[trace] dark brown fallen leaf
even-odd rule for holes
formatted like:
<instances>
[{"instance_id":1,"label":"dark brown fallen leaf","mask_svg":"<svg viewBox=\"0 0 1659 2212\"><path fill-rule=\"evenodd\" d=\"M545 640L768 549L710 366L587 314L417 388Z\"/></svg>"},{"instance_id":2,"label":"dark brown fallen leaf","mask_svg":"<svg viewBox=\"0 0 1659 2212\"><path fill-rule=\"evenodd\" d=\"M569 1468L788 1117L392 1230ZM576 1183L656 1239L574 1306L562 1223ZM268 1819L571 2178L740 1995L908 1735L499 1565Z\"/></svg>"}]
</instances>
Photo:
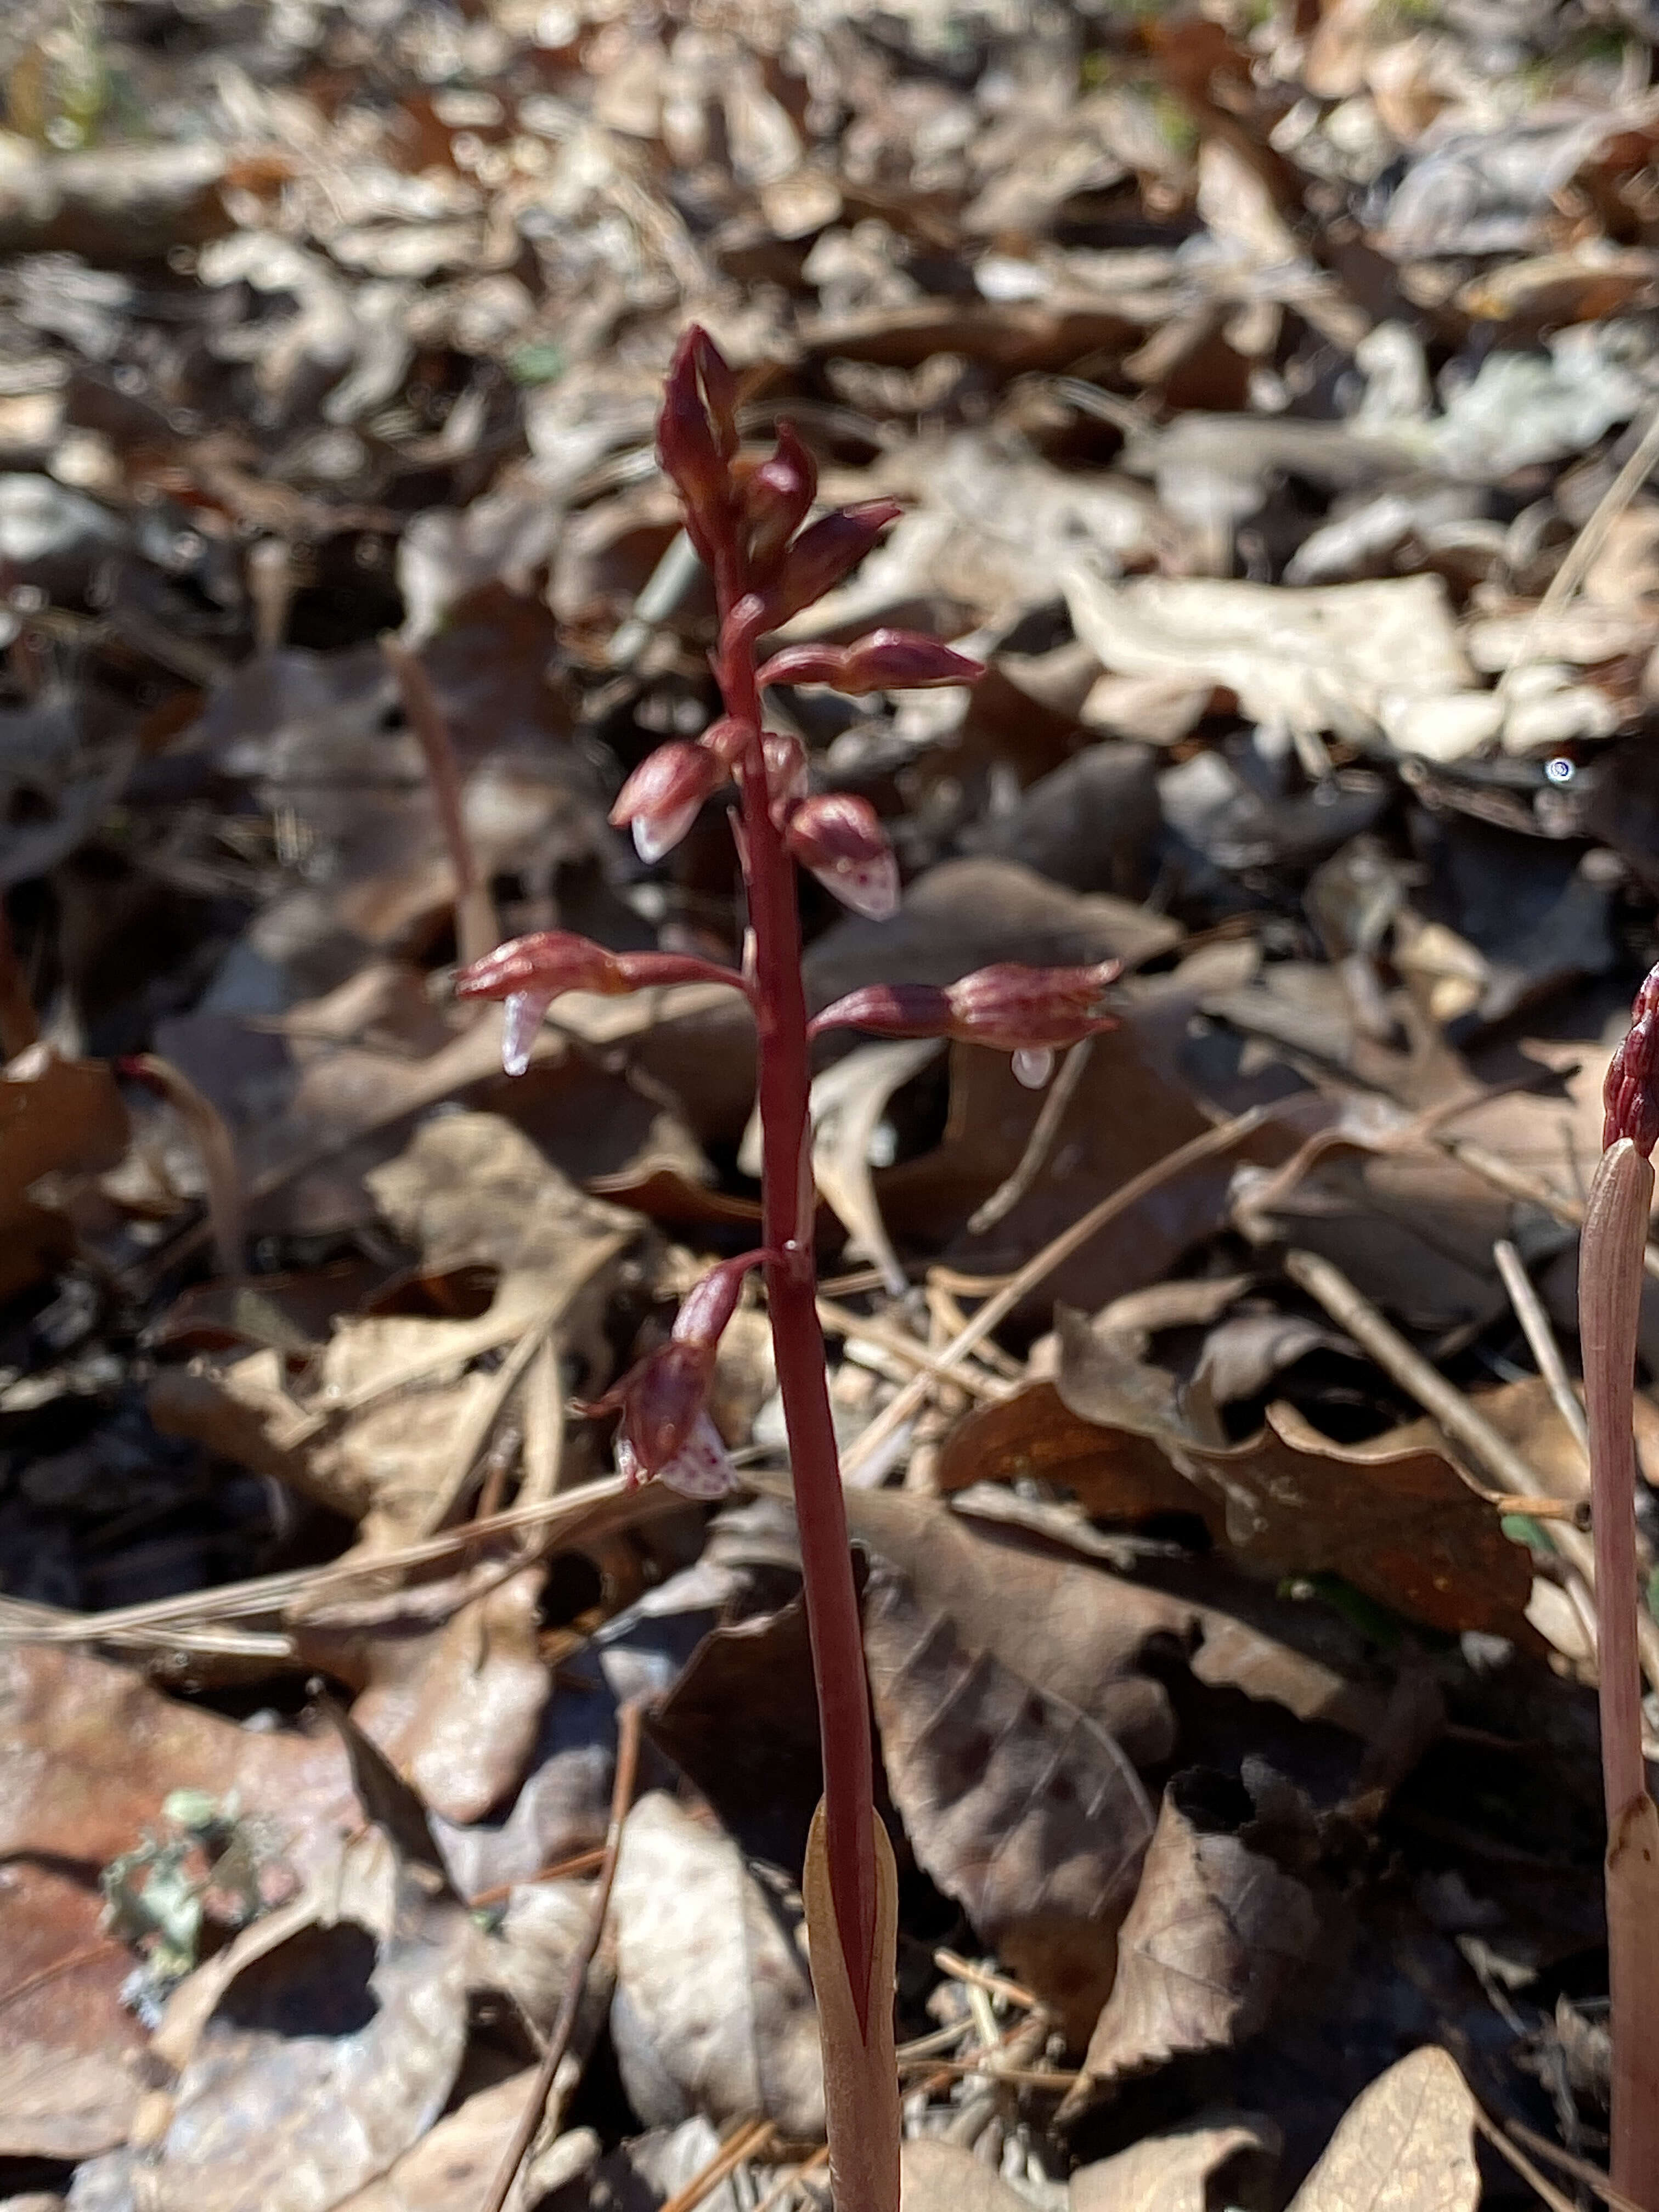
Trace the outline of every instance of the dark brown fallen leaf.
<instances>
[{"instance_id":1,"label":"dark brown fallen leaf","mask_svg":"<svg viewBox=\"0 0 1659 2212\"><path fill-rule=\"evenodd\" d=\"M817 2024L798 1913L763 1891L735 1844L718 1831L696 1821L661 1792L641 1797L628 1818L612 1897L617 1975L611 2023L619 2069L633 2108L648 2125L671 2124L701 2112L718 2126L757 2115L772 2119L788 2139L811 2141L823 2135L823 2106Z\"/></svg>"},{"instance_id":2,"label":"dark brown fallen leaf","mask_svg":"<svg viewBox=\"0 0 1659 2212\"><path fill-rule=\"evenodd\" d=\"M770 1614L713 1628L646 1721L647 1735L708 1799L726 1828L753 1856L794 1872L802 1865L812 1814L822 1793L822 1760L804 1601L799 1597Z\"/></svg>"},{"instance_id":3,"label":"dark brown fallen leaf","mask_svg":"<svg viewBox=\"0 0 1659 2212\"><path fill-rule=\"evenodd\" d=\"M30 1187L47 1176L72 1178L112 1170L121 1159L127 1142L127 1115L108 1066L102 1061L64 1059L43 1041L29 1046L0 1071L0 1297L9 1297L63 1261L74 1245L70 1224L62 1212L29 1196Z\"/></svg>"},{"instance_id":4,"label":"dark brown fallen leaf","mask_svg":"<svg viewBox=\"0 0 1659 2212\"><path fill-rule=\"evenodd\" d=\"M1126 2150L1074 2171L1068 2184L1070 2212L1212 2212L1223 2205L1256 2201L1260 2185L1268 2178L1280 2145L1279 2131L1272 2121L1261 2114L1213 2112L1196 2115L1190 2125L1146 2136Z\"/></svg>"},{"instance_id":5,"label":"dark brown fallen leaf","mask_svg":"<svg viewBox=\"0 0 1659 2212\"><path fill-rule=\"evenodd\" d=\"M1165 2063L1172 2057L1237 2046L1263 2027L1284 1986L1310 1956L1319 1938L1319 1919L1307 1887L1244 1839L1251 1814L1242 1788L1191 1769L1169 1784L1135 1899L1121 1930L1118 1978L1091 2039L1084 2063L1086 2079L1102 2082Z\"/></svg>"},{"instance_id":6,"label":"dark brown fallen leaf","mask_svg":"<svg viewBox=\"0 0 1659 2212\"><path fill-rule=\"evenodd\" d=\"M988 1653L1013 1674L1073 1706L1107 1731L1138 1764L1167 1758L1174 1742L1172 1715L1163 1688L1137 1671L1137 1660L1148 1638L1162 1632L1189 1644L1199 1625L1195 1610L1178 1599L1104 1573L1017 1531L968 1519L939 1503L896 1492L848 1490L847 1508L853 1534L903 1573L925 1613L950 1620L954 1635L968 1654Z\"/></svg>"},{"instance_id":7,"label":"dark brown fallen leaf","mask_svg":"<svg viewBox=\"0 0 1659 2212\"><path fill-rule=\"evenodd\" d=\"M1474 2149L1476 2103L1455 2060L1443 2049L1426 2045L1401 2060L1365 2090L1346 2114L1323 2154L1293 2198L1290 2212L1475 2212L1482 2191Z\"/></svg>"},{"instance_id":8,"label":"dark brown fallen leaf","mask_svg":"<svg viewBox=\"0 0 1659 2212\"><path fill-rule=\"evenodd\" d=\"M985 1652L965 1650L949 1616L924 1608L901 1575L885 1567L872 1572L864 1599L865 1648L887 1781L918 1861L943 1890L963 1905L980 1936L1053 2008L1074 2045L1085 2039L1113 1984L1119 1929L1131 1901L1152 1827L1152 1809L1129 1758L1107 1730L1043 1686L1041 1675L1019 1676Z\"/></svg>"},{"instance_id":9,"label":"dark brown fallen leaf","mask_svg":"<svg viewBox=\"0 0 1659 2212\"><path fill-rule=\"evenodd\" d=\"M1533 1579L1527 1554L1503 1534L1499 1510L1476 1492L1419 1428L1346 1446L1323 1436L1287 1402L1269 1407L1262 1431L1242 1445L1224 1445L1200 1400L1178 1404L1173 1379L1164 1371L1124 1358L1077 1316L1060 1316L1059 1395L1073 1413L1156 1445L1178 1470L1224 1508L1226 1540L1241 1557L1275 1572L1326 1571L1341 1574L1368 1595L1430 1625L1455 1632L1473 1628L1526 1639L1524 1613Z\"/></svg>"},{"instance_id":10,"label":"dark brown fallen leaf","mask_svg":"<svg viewBox=\"0 0 1659 2212\"><path fill-rule=\"evenodd\" d=\"M1053 1483L1070 1491L1093 1517L1133 1522L1166 1512L1192 1514L1221 1534L1222 1513L1218 1501L1177 1471L1155 1438L1087 1419L1067 1406L1053 1382L1023 1384L1005 1399L977 1406L952 1428L940 1446L937 1467L938 1486L947 1494L981 1481L1010 1483L1030 1479Z\"/></svg>"}]
</instances>

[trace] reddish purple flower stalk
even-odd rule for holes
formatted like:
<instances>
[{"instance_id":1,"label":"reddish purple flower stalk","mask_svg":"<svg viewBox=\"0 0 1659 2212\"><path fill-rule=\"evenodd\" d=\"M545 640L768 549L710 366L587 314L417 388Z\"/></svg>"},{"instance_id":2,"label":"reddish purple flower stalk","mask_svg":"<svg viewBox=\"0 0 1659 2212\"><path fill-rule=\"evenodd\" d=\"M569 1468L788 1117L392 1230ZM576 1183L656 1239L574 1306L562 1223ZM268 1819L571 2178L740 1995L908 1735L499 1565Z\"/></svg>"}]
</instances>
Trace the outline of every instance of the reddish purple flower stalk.
<instances>
[{"instance_id":1,"label":"reddish purple flower stalk","mask_svg":"<svg viewBox=\"0 0 1659 2212\"><path fill-rule=\"evenodd\" d=\"M1590 1454L1597 1634L1598 1687L1607 1842L1605 1872L1610 1983L1612 2179L1616 2188L1647 2212L1659 2212L1659 1814L1648 1792L1644 1754L1638 1624L1642 1605L1636 1537L1632 1395L1644 1255L1655 1182L1650 1156L1659 1134L1659 968L1637 994L1630 1030L1612 1058L1604 1088L1604 1152L1589 1193L1580 1245L1579 1322Z\"/></svg>"},{"instance_id":2,"label":"reddish purple flower stalk","mask_svg":"<svg viewBox=\"0 0 1659 2212\"><path fill-rule=\"evenodd\" d=\"M791 427L781 425L772 456L748 469L738 461L734 375L705 332L693 326L676 349L659 426L659 458L681 495L688 534L713 576L720 629L714 664L725 711L697 742L664 744L629 777L611 817L653 861L685 835L702 803L726 782L736 784L740 811L734 825L747 892L753 958L744 974L672 955L623 955L557 931L505 945L461 974L462 994L507 1000L504 1054L509 1069L524 1066L545 1009L562 990L617 993L674 981L721 981L746 994L757 1024L764 1246L712 1269L684 1302L670 1343L646 1355L592 1410L620 1412L617 1466L638 1480L658 1476L700 1497L717 1494L732 1479L706 1408L717 1348L750 1265L763 1265L788 1441L823 1745L823 1795L805 1881L823 2044L832 2179L842 2212L897 2212L898 2111L891 2043L894 1900L891 1856L874 1819L871 1727L860 1627L817 1313L809 1092L811 1038L827 1026L862 1026L884 1035L948 1036L1012 1052L1024 1080L1042 1081L1054 1050L1109 1024L1097 1000L1115 969L989 968L941 990L902 985L853 994L808 1025L794 869L804 866L855 910L879 920L898 906L898 866L872 808L848 794L808 795L808 763L797 739L763 729L763 685L822 682L851 692L973 682L980 666L929 636L884 629L844 647L785 646L762 663L762 637L842 580L900 510L884 500L808 520L817 488L815 463Z\"/></svg>"}]
</instances>

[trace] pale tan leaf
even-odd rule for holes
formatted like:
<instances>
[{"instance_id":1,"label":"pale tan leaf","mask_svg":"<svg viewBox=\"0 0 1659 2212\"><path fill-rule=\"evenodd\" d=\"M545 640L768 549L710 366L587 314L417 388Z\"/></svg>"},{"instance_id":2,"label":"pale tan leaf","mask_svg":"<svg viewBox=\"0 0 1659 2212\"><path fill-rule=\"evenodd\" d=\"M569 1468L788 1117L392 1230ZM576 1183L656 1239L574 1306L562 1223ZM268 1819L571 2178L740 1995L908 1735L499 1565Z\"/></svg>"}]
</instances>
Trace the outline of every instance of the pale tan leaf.
<instances>
[{"instance_id":1,"label":"pale tan leaf","mask_svg":"<svg viewBox=\"0 0 1659 2212\"><path fill-rule=\"evenodd\" d=\"M1147 2136L1115 2156L1083 2166L1072 2175L1069 2185L1070 2212L1211 2212L1211 2207L1236 2202L1243 2172L1269 2167L1280 2146L1280 2132L1273 2121L1260 2114L1212 2113L1198 2116L1189 2126Z\"/></svg>"},{"instance_id":2,"label":"pale tan leaf","mask_svg":"<svg viewBox=\"0 0 1659 2212\"><path fill-rule=\"evenodd\" d=\"M1473 2152L1475 2102L1455 2061L1443 2049L1426 2045L1401 2061L1366 2089L1346 2114L1326 2150L1291 2202L1291 2212L1474 2212L1480 2199L1480 2179Z\"/></svg>"},{"instance_id":3,"label":"pale tan leaf","mask_svg":"<svg viewBox=\"0 0 1659 2212\"><path fill-rule=\"evenodd\" d=\"M1091 2039L1085 2063L1088 2076L1103 2080L1156 2066L1175 2057L1233 2047L1261 2028L1285 1984L1315 1949L1320 1925L1308 1888L1243 1838L1237 1787L1194 1771L1174 1778L1168 1788L1142 1872L1140 1887L1121 1929L1118 1978Z\"/></svg>"}]
</instances>

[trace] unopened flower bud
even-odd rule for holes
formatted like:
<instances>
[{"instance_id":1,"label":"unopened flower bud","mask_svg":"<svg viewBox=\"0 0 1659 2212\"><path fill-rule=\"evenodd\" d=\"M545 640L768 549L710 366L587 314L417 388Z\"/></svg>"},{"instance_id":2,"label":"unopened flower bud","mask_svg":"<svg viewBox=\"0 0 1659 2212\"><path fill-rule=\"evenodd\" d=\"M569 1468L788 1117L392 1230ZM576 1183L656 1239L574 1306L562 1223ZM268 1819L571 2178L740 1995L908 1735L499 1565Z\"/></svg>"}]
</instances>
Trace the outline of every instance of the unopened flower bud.
<instances>
[{"instance_id":1,"label":"unopened flower bud","mask_svg":"<svg viewBox=\"0 0 1659 2212\"><path fill-rule=\"evenodd\" d=\"M1121 963L1109 961L1091 967L1042 969L1004 963L975 971L943 990L926 986L876 986L850 994L822 1012L811 1024L814 1036L833 1027L854 1027L890 1036L945 1036L1011 1053L1018 1079L1036 1087L1048 1078L1054 1052L1115 1024L1112 1017L1097 1009L1101 991L1121 973Z\"/></svg>"},{"instance_id":2,"label":"unopened flower bud","mask_svg":"<svg viewBox=\"0 0 1659 2212\"><path fill-rule=\"evenodd\" d=\"M767 659L757 673L762 686L783 684L823 684L852 696L883 690L925 688L976 682L984 672L982 665L921 633L882 628L846 647L808 644L786 647Z\"/></svg>"},{"instance_id":3,"label":"unopened flower bud","mask_svg":"<svg viewBox=\"0 0 1659 2212\"><path fill-rule=\"evenodd\" d=\"M657 748L629 775L608 817L614 827L630 826L639 857L648 865L659 860L686 835L705 799L725 779L725 770L714 751L700 744L675 740Z\"/></svg>"},{"instance_id":4,"label":"unopened flower bud","mask_svg":"<svg viewBox=\"0 0 1659 2212\"><path fill-rule=\"evenodd\" d=\"M1611 1059L1604 1085L1604 1149L1627 1137L1644 1158L1650 1158L1659 1136L1659 967L1656 967L1643 982L1633 1004L1632 1025Z\"/></svg>"},{"instance_id":5,"label":"unopened flower bud","mask_svg":"<svg viewBox=\"0 0 1659 2212\"><path fill-rule=\"evenodd\" d=\"M817 475L816 463L789 422L778 423L776 452L757 467L743 489L743 506L750 532L750 568L762 572L769 567L807 516L817 492Z\"/></svg>"},{"instance_id":6,"label":"unopened flower bud","mask_svg":"<svg viewBox=\"0 0 1659 2212\"><path fill-rule=\"evenodd\" d=\"M878 629L845 648L842 670L836 688L854 696L878 690L968 684L977 681L984 673L983 665L925 634L894 629Z\"/></svg>"},{"instance_id":7,"label":"unopened flower bud","mask_svg":"<svg viewBox=\"0 0 1659 2212\"><path fill-rule=\"evenodd\" d=\"M728 462L737 446L731 372L705 332L694 324L681 336L665 380L664 403L658 422L657 450L662 467L678 489L685 508L688 532L701 557L708 566L731 534L733 500Z\"/></svg>"},{"instance_id":8,"label":"unopened flower bud","mask_svg":"<svg viewBox=\"0 0 1659 2212\"><path fill-rule=\"evenodd\" d=\"M791 855L853 910L872 920L887 920L899 907L900 883L896 859L872 807L865 799L848 793L830 793L805 799L789 818L784 839Z\"/></svg>"},{"instance_id":9,"label":"unopened flower bud","mask_svg":"<svg viewBox=\"0 0 1659 2212\"><path fill-rule=\"evenodd\" d=\"M832 513L809 526L786 550L775 577L763 593L765 625L774 628L824 595L854 568L902 509L896 501L878 499Z\"/></svg>"}]
</instances>

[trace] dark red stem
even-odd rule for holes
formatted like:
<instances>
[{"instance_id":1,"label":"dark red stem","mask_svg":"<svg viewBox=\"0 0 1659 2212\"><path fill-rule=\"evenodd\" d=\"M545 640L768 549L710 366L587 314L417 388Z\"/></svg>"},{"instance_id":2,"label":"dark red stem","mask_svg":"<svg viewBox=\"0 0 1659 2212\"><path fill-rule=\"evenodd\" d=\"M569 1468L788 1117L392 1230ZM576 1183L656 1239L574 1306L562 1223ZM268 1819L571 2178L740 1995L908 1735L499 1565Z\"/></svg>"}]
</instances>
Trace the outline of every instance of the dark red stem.
<instances>
[{"instance_id":1,"label":"dark red stem","mask_svg":"<svg viewBox=\"0 0 1659 2212\"><path fill-rule=\"evenodd\" d=\"M738 771L750 927L753 933L762 1133L765 1273L775 1359L787 1433L822 1740L827 1853L832 1899L860 2028L866 2032L876 1920L872 1751L860 1623L816 1297L810 1114L810 1056L794 870L771 811L760 741L761 702L752 645L723 655L720 674L727 712L756 733ZM746 586L736 562L721 559L716 571L717 601L722 620Z\"/></svg>"}]
</instances>

